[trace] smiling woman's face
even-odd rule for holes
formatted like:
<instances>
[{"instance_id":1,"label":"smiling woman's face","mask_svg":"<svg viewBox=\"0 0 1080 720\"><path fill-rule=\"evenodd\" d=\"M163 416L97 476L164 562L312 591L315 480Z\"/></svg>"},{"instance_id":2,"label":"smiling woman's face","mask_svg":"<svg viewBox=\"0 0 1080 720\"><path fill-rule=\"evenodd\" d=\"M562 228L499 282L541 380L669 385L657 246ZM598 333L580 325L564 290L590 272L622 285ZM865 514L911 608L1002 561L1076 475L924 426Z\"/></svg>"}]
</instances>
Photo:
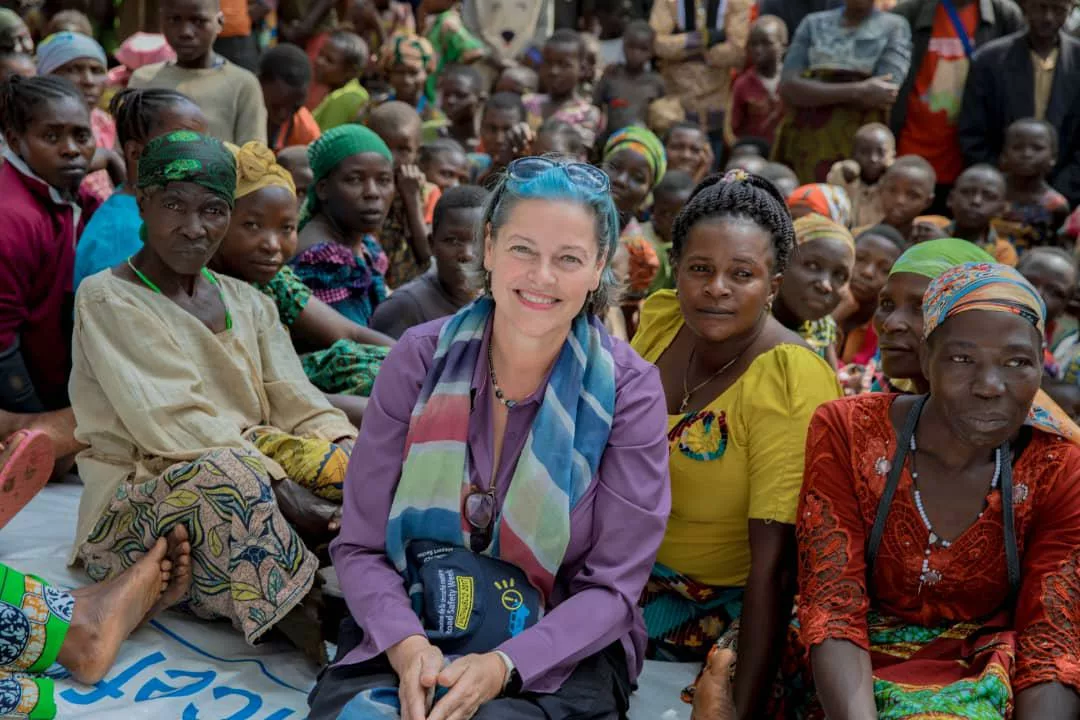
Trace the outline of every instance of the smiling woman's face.
<instances>
[{"instance_id":1,"label":"smiling woman's face","mask_svg":"<svg viewBox=\"0 0 1080 720\"><path fill-rule=\"evenodd\" d=\"M1024 424L1042 378L1042 340L1036 328L1027 320L1013 313L983 310L969 310L949 318L933 332L924 345L922 356L923 371L930 383L932 399L941 406L943 416L956 437L973 447L994 448L1012 437Z\"/></svg>"},{"instance_id":2,"label":"smiling woman's face","mask_svg":"<svg viewBox=\"0 0 1080 720\"><path fill-rule=\"evenodd\" d=\"M603 263L598 247L596 219L591 210L579 203L557 200L525 199L517 201L494 236L489 234L485 242L484 269L490 272L491 293L496 305L496 314L512 325L523 335L535 338L565 336L575 316L582 310L590 291L598 289Z\"/></svg>"}]
</instances>

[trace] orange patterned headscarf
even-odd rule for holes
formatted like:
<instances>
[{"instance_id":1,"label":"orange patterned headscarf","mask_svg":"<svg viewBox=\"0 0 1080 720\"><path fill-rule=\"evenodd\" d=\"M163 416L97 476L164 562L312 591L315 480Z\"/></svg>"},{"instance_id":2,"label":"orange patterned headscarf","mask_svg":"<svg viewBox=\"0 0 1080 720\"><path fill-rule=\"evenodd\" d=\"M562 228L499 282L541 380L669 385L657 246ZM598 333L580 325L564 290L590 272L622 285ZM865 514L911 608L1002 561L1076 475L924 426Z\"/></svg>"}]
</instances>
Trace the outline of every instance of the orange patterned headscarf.
<instances>
[{"instance_id":1,"label":"orange patterned headscarf","mask_svg":"<svg viewBox=\"0 0 1080 720\"><path fill-rule=\"evenodd\" d=\"M974 310L986 310L1014 314L1030 322L1042 338L1045 333L1045 305L1037 290L1014 268L1001 264L973 262L954 266L932 281L927 290L923 302L924 337L928 337L949 318L963 312Z\"/></svg>"}]
</instances>

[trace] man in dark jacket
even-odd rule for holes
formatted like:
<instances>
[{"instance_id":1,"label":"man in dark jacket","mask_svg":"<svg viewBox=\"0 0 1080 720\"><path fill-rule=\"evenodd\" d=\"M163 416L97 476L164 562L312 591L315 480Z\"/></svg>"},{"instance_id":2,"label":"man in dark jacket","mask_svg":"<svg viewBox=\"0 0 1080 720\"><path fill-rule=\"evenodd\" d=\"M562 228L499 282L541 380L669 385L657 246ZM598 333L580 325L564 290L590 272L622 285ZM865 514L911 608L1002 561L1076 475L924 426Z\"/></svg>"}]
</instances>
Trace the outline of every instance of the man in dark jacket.
<instances>
[{"instance_id":1,"label":"man in dark jacket","mask_svg":"<svg viewBox=\"0 0 1080 720\"><path fill-rule=\"evenodd\" d=\"M902 82L897 101L892 109L891 124L897 139L897 155L917 154L929 161L937 174L934 214L948 214L945 205L952 184L966 166L958 146L957 125L963 90L972 53L987 43L1023 29L1025 23L1021 8L1012 0L950 0L934 0L902 0L892 12L907 18L912 30L913 49L911 69Z\"/></svg>"},{"instance_id":2,"label":"man in dark jacket","mask_svg":"<svg viewBox=\"0 0 1080 720\"><path fill-rule=\"evenodd\" d=\"M1060 142L1057 162L1050 178L1051 185L1068 199L1072 207L1080 203L1080 41L1061 30L1072 7L1071 0L1027 0L1025 8L1029 29L991 42L975 54L967 81L958 128L960 147L966 163L998 163L1007 127L1016 120L1032 117L1049 122L1058 131Z\"/></svg>"}]
</instances>

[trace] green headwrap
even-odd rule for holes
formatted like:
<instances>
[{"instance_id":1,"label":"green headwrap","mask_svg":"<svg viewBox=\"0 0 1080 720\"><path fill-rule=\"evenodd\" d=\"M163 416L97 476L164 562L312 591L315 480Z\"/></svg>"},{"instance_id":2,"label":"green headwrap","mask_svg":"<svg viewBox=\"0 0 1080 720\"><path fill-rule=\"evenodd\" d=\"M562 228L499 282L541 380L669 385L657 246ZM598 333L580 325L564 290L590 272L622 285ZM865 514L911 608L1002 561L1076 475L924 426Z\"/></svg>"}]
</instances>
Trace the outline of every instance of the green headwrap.
<instances>
[{"instance_id":1,"label":"green headwrap","mask_svg":"<svg viewBox=\"0 0 1080 720\"><path fill-rule=\"evenodd\" d=\"M393 164L393 157L387 145L375 132L364 126L353 124L346 124L334 128L326 132L308 147L308 156L313 175L312 186L325 178L345 159L358 154L373 153L380 155ZM299 225L301 229L320 211L320 202L314 186L307 194L305 203L301 211Z\"/></svg>"},{"instance_id":2,"label":"green headwrap","mask_svg":"<svg viewBox=\"0 0 1080 720\"><path fill-rule=\"evenodd\" d=\"M616 153L622 150L628 149L638 153L646 159L653 173L653 189L660 183L666 171L667 164L666 153L663 143L655 134L646 128L635 125L625 127L611 135L604 147L603 158L605 162Z\"/></svg>"},{"instance_id":3,"label":"green headwrap","mask_svg":"<svg viewBox=\"0 0 1080 720\"><path fill-rule=\"evenodd\" d=\"M236 188L237 174L235 157L219 139L186 130L179 130L154 138L145 147L139 161L137 188L163 187L172 182L190 182L200 185L223 199L232 207Z\"/></svg>"},{"instance_id":4,"label":"green headwrap","mask_svg":"<svg viewBox=\"0 0 1080 720\"><path fill-rule=\"evenodd\" d=\"M950 268L964 263L975 262L996 263L993 257L973 243L962 239L949 238L927 241L910 247L900 256L891 269L890 276L900 273L910 273L920 275L933 280Z\"/></svg>"}]
</instances>

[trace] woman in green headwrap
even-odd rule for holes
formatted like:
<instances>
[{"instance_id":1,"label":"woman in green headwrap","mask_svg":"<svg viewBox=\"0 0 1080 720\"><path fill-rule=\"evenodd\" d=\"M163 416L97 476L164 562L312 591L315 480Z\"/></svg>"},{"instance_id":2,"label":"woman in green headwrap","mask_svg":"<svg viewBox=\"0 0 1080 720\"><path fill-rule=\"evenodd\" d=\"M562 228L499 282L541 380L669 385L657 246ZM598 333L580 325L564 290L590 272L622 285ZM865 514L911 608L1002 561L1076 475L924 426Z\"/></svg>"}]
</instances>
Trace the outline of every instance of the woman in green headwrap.
<instances>
[{"instance_id":1,"label":"woman in green headwrap","mask_svg":"<svg viewBox=\"0 0 1080 720\"><path fill-rule=\"evenodd\" d=\"M314 296L357 324L367 326L374 309L387 295L385 276L389 262L375 234L381 229L395 191L392 155L384 141L369 128L350 124L330 129L307 149L314 178L300 216L299 254L290 262L296 274L312 291Z\"/></svg>"},{"instance_id":2,"label":"woman in green headwrap","mask_svg":"<svg viewBox=\"0 0 1080 720\"><path fill-rule=\"evenodd\" d=\"M643 209L652 191L664 176L667 164L665 151L661 140L648 129L638 126L628 126L612 134L604 146L603 166L610 179L612 197L619 212L622 226L620 237L621 252L628 255L629 266L628 277L621 278L627 285L623 306L629 333L632 337L636 323L634 315L667 258L661 259L636 219L636 214Z\"/></svg>"},{"instance_id":3,"label":"woman in green headwrap","mask_svg":"<svg viewBox=\"0 0 1080 720\"><path fill-rule=\"evenodd\" d=\"M283 621L309 594L319 562L309 548L336 534L345 467L356 430L307 379L272 301L247 283L211 272L206 267L228 230L237 180L236 159L220 141L194 132L177 130L149 141L140 159L135 193L141 215L143 247L125 262L82 282L76 300L70 392L77 425L76 438L89 447L77 459L84 484L73 556L97 580L116 575L176 524L185 526L191 540L194 578L187 605L199 617L229 619L251 644L277 624L288 634L296 627ZM321 653L318 632L289 636L312 639L305 649Z\"/></svg>"},{"instance_id":4,"label":"woman in green headwrap","mask_svg":"<svg viewBox=\"0 0 1080 720\"><path fill-rule=\"evenodd\" d=\"M915 245L904 252L896 262L883 289L872 321L879 340L880 372L876 382L878 388L887 391L925 393L929 391L929 381L924 375L919 354L923 343L923 300L930 283L952 267L969 262L995 263L994 258L975 244L966 240L951 238L928 241ZM1035 427L1051 426L1058 433L1076 443L1080 442L1080 429L1043 390L1036 394L1028 422Z\"/></svg>"}]
</instances>

